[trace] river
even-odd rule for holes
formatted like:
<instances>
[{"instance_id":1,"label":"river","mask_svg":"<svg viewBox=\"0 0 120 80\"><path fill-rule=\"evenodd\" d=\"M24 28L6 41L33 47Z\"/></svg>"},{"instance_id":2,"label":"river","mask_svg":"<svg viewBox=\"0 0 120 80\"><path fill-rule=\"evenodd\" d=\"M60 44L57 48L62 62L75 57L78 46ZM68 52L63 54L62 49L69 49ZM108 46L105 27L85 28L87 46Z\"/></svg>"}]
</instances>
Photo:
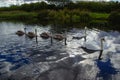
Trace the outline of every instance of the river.
<instances>
[{"instance_id":1,"label":"river","mask_svg":"<svg viewBox=\"0 0 120 80\"><path fill-rule=\"evenodd\" d=\"M72 28L66 29L60 28L56 28L51 25L41 26L43 25L30 25L21 23L5 22L0 22L0 80L119 80L120 78L120 32L118 31L108 30L110 31L105 31L97 29L91 29L87 28L86 31L87 36L86 39L86 43L83 37L83 39L76 39L72 37L79 37L85 34L85 29L77 28ZM53 40L53 44L51 46L50 39L42 39L42 38L38 36L43 32L52 32L53 34L62 33L64 34L65 29L66 31L67 29L67 45L64 45L64 40L62 41ZM36 43L36 38L30 39L24 35L20 37L16 35L16 31L20 30L24 31L25 26L28 33L29 31L34 32L35 28L39 32L37 33L38 37L38 43ZM93 53L90 53L85 51L80 47L83 46L92 49L99 50L101 45L100 40L102 38L106 39L103 43L103 49L102 60L98 60L98 57L101 51L97 51Z\"/></svg>"}]
</instances>

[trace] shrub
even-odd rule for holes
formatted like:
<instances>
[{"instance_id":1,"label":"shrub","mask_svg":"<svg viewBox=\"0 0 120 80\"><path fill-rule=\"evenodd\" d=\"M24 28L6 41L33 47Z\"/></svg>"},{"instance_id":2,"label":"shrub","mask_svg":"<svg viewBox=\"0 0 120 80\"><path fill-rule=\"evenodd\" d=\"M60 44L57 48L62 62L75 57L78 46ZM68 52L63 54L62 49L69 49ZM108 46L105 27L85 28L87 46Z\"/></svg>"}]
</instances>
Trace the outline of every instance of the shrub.
<instances>
[{"instance_id":1,"label":"shrub","mask_svg":"<svg viewBox=\"0 0 120 80\"><path fill-rule=\"evenodd\" d=\"M37 16L37 19L40 20L48 20L48 16L49 12L47 10L43 10L39 12Z\"/></svg>"},{"instance_id":2,"label":"shrub","mask_svg":"<svg viewBox=\"0 0 120 80\"><path fill-rule=\"evenodd\" d=\"M91 18L89 13L87 12L81 12L80 15L80 22L85 22L83 23L90 22Z\"/></svg>"},{"instance_id":3,"label":"shrub","mask_svg":"<svg viewBox=\"0 0 120 80\"><path fill-rule=\"evenodd\" d=\"M108 19L110 23L110 24L115 25L120 25L120 11L114 11L116 12L112 12L108 18Z\"/></svg>"}]
</instances>

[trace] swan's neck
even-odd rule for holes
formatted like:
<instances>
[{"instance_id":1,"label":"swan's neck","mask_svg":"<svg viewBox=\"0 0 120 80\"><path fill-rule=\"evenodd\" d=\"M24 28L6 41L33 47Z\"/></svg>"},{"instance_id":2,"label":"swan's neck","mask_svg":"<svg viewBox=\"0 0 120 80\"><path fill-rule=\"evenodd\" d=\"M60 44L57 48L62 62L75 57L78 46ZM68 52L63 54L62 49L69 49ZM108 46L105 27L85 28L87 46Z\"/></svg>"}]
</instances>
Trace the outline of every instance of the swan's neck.
<instances>
[{"instance_id":1,"label":"swan's neck","mask_svg":"<svg viewBox=\"0 0 120 80\"><path fill-rule=\"evenodd\" d=\"M67 36L67 31L65 30L64 38L65 37Z\"/></svg>"},{"instance_id":2,"label":"swan's neck","mask_svg":"<svg viewBox=\"0 0 120 80\"><path fill-rule=\"evenodd\" d=\"M103 50L103 40L101 40L101 50Z\"/></svg>"},{"instance_id":3,"label":"swan's neck","mask_svg":"<svg viewBox=\"0 0 120 80\"><path fill-rule=\"evenodd\" d=\"M35 33L37 36L37 29L35 29Z\"/></svg>"},{"instance_id":4,"label":"swan's neck","mask_svg":"<svg viewBox=\"0 0 120 80\"><path fill-rule=\"evenodd\" d=\"M24 29L25 35L26 33L26 26Z\"/></svg>"},{"instance_id":5,"label":"swan's neck","mask_svg":"<svg viewBox=\"0 0 120 80\"><path fill-rule=\"evenodd\" d=\"M87 36L86 29L85 27L85 36Z\"/></svg>"}]
</instances>

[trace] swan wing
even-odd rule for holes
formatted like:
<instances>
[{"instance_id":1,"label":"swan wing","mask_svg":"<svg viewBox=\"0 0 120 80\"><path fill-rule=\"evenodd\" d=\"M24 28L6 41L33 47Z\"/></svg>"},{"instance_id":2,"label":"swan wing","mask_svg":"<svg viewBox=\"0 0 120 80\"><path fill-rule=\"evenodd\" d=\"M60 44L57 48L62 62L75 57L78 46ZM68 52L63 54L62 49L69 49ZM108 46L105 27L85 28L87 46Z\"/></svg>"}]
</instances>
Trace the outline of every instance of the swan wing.
<instances>
[{"instance_id":1,"label":"swan wing","mask_svg":"<svg viewBox=\"0 0 120 80\"><path fill-rule=\"evenodd\" d=\"M87 49L96 50L100 50L100 45L95 42L91 41L92 42L87 42L86 41L85 46Z\"/></svg>"}]
</instances>

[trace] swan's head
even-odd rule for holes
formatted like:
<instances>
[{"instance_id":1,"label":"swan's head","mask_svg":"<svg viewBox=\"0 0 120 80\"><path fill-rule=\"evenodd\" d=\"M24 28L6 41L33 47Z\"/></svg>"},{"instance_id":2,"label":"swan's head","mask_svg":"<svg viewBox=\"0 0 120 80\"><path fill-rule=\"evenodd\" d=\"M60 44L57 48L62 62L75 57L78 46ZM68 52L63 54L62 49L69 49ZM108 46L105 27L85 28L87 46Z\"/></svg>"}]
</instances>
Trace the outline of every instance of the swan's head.
<instances>
[{"instance_id":1,"label":"swan's head","mask_svg":"<svg viewBox=\"0 0 120 80\"><path fill-rule=\"evenodd\" d=\"M26 27L23 29L26 30Z\"/></svg>"},{"instance_id":2,"label":"swan's head","mask_svg":"<svg viewBox=\"0 0 120 80\"><path fill-rule=\"evenodd\" d=\"M87 29L87 26L85 26L85 29Z\"/></svg>"},{"instance_id":3,"label":"swan's head","mask_svg":"<svg viewBox=\"0 0 120 80\"><path fill-rule=\"evenodd\" d=\"M105 42L106 41L105 38L100 38L102 39L100 40Z\"/></svg>"}]
</instances>

